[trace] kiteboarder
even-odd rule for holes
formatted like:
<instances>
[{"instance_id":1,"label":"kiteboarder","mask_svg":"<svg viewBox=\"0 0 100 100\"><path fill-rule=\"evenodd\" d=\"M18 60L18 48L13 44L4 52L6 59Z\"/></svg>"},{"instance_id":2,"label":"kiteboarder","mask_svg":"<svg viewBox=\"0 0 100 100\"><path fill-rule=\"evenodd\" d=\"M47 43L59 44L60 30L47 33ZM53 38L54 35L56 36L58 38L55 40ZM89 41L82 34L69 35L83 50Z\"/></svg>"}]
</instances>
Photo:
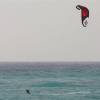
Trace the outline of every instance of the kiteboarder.
<instances>
[{"instance_id":1,"label":"kiteboarder","mask_svg":"<svg viewBox=\"0 0 100 100\"><path fill-rule=\"evenodd\" d=\"M27 94L31 94L29 89L26 89L26 92Z\"/></svg>"}]
</instances>

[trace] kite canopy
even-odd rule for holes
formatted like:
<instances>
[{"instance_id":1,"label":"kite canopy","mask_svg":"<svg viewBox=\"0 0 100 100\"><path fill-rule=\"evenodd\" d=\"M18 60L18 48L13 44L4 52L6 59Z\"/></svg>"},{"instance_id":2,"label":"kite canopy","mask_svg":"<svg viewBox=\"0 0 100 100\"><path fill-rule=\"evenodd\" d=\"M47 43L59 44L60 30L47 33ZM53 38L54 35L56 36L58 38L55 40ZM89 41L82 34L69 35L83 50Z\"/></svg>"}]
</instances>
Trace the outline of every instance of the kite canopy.
<instances>
[{"instance_id":1,"label":"kite canopy","mask_svg":"<svg viewBox=\"0 0 100 100\"><path fill-rule=\"evenodd\" d=\"M87 18L89 18L89 12L88 8L80 5L78 5L75 7L79 10L81 10L81 14L82 24L85 28L86 27L88 23Z\"/></svg>"}]
</instances>

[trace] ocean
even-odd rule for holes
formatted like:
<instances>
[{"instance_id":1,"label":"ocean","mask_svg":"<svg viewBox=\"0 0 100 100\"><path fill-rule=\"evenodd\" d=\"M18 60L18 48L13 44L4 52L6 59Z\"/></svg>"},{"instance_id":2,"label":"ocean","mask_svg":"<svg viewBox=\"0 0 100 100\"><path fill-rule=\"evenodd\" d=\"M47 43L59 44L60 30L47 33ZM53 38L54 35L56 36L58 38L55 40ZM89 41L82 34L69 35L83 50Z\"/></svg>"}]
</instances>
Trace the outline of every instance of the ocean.
<instances>
[{"instance_id":1,"label":"ocean","mask_svg":"<svg viewBox=\"0 0 100 100\"><path fill-rule=\"evenodd\" d=\"M100 63L98 62L91 62L93 63L85 62L71 62L50 62L52 63L46 62L35 62L37 63L31 62L14 62L10 63L6 62L2 62L1 64L0 62L0 100L100 100ZM28 91L28 92L26 91L27 89Z\"/></svg>"}]
</instances>

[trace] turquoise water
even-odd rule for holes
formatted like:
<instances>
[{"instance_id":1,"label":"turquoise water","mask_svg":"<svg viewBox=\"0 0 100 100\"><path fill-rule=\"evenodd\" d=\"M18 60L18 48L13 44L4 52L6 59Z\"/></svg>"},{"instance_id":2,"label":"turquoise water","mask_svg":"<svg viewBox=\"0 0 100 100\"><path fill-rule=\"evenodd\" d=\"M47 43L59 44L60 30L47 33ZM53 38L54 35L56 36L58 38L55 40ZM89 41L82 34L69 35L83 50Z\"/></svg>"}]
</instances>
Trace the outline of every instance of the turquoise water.
<instances>
[{"instance_id":1,"label":"turquoise water","mask_svg":"<svg viewBox=\"0 0 100 100\"><path fill-rule=\"evenodd\" d=\"M0 66L0 100L100 100L100 63L1 63ZM31 94L27 94L25 90L28 89L29 89Z\"/></svg>"}]
</instances>

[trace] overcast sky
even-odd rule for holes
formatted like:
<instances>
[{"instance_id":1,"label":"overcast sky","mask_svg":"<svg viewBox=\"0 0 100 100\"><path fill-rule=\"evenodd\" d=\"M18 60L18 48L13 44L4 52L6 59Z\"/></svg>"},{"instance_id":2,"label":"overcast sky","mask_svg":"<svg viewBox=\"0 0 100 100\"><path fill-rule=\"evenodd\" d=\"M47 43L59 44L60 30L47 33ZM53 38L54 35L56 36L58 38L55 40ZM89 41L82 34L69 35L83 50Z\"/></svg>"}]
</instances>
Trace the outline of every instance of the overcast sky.
<instances>
[{"instance_id":1,"label":"overcast sky","mask_svg":"<svg viewBox=\"0 0 100 100\"><path fill-rule=\"evenodd\" d=\"M100 0L0 0L0 61L100 61L100 8ZM77 5L80 4L84 6L87 6L90 10L90 17L88 26L85 28L81 25L80 12L80 11L76 9L76 5Z\"/></svg>"}]
</instances>

